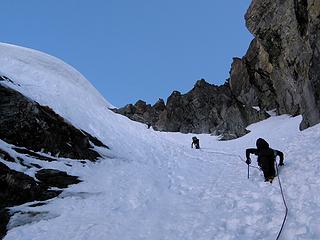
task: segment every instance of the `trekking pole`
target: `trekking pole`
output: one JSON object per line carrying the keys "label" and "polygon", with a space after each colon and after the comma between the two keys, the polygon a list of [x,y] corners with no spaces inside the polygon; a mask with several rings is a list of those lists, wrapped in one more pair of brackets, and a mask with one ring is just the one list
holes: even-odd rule
{"label": "trekking pole", "polygon": [[250,169],[249,164],[246,164],[248,165],[248,180],[249,178],[249,167]]}

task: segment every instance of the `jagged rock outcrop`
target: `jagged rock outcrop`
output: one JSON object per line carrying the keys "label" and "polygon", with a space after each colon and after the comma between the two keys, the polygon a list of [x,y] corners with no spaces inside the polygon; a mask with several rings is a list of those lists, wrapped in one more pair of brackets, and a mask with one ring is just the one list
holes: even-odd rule
{"label": "jagged rock outcrop", "polygon": [[270,110],[277,109],[278,105],[276,99],[276,92],[269,74],[272,72],[272,66],[269,62],[268,58],[268,54],[264,51],[263,47],[255,39],[251,43],[246,55],[242,59],[238,58],[234,58],[231,68],[229,85],[234,96],[241,102],[247,106],[256,107],[265,110]]}
{"label": "jagged rock outcrop", "polygon": [[74,127],[48,107],[39,105],[39,104],[27,98],[18,92],[0,84],[0,139],[16,146],[23,147],[36,151],[41,151],[49,153],[56,156],[79,159],[85,159],[94,160],[101,156],[97,152],[93,150],[93,145],[102,146],[106,147],[104,144],[94,137],[89,134]]}
{"label": "jagged rock outcrop", "polygon": [[249,106],[257,105],[264,109],[268,109],[276,108],[279,114],[287,113],[293,115],[302,114],[303,120],[300,125],[300,129],[304,129],[320,122],[320,31],[320,2],[317,0],[298,0],[288,1],[278,0],[274,1],[270,0],[253,0],[245,16],[247,26],[250,31],[255,37],[251,44],[247,53],[242,59],[234,59],[231,71],[230,86],[238,100]]}
{"label": "jagged rock outcrop", "polygon": [[234,97],[227,84],[220,86],[210,85],[204,79],[197,81],[193,89],[189,92],[185,94],[175,91],[169,96],[166,105],[162,99],[152,106],[140,100],[134,105],[130,104],[115,111],[128,117],[133,120],[151,124],[155,130],[188,133],[210,133],[218,135],[223,135],[223,139],[230,139],[242,136],[247,133],[246,126],[254,122],[267,118],[268,116],[265,112],[261,111],[260,112],[251,107],[248,107],[244,105]]}
{"label": "jagged rock outcrop", "polygon": [[[247,28],[255,37],[251,43],[247,52],[243,58],[234,58],[230,72],[230,79],[224,86],[218,87],[195,88],[189,93],[182,95],[178,92],[174,92],[168,99],[167,104],[160,102],[161,111],[155,112],[153,107],[141,101],[134,105],[129,105],[116,111],[136,121],[145,122],[150,122],[154,128],[158,130],[203,133],[226,133],[241,137],[245,132],[246,125],[264,118],[250,111],[253,107],[258,107],[263,111],[275,109],[278,114],[286,114],[295,115],[302,114],[303,120],[300,125],[300,129],[304,129],[320,122],[320,0],[294,0],[290,1],[276,0],[253,0],[245,16]],[[236,118],[228,117],[233,114]],[[217,97],[207,97],[212,95]],[[232,104],[232,108],[228,104]]]}
{"label": "jagged rock outcrop", "polygon": [[150,124],[149,123],[154,126],[159,120],[160,115],[166,108],[165,104],[163,99],[159,99],[152,107],[151,104],[147,104],[145,101],[139,100],[133,105],[134,104],[129,104],[122,108],[118,109],[114,109],[112,110],[116,112],[126,116],[135,121],[143,123]]}

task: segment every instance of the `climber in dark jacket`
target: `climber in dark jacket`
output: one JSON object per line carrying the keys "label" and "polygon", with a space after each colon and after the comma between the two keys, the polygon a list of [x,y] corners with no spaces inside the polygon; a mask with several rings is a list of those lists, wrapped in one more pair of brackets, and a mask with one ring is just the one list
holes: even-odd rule
{"label": "climber in dark jacket", "polygon": [[194,145],[196,149],[200,149],[199,139],[198,138],[194,136],[192,139],[191,149],[192,147],[193,149],[193,145]]}
{"label": "climber in dark jacket", "polygon": [[284,159],[284,155],[281,151],[272,149],[270,148],[268,143],[267,143],[264,139],[261,138],[257,139],[256,144],[257,148],[252,148],[246,149],[246,159],[247,157],[246,163],[249,164],[251,163],[250,154],[254,154],[257,155],[257,159],[259,167],[262,169],[265,179],[265,181],[269,181],[272,182],[272,181],[275,176],[275,167],[274,162],[276,161],[276,157],[279,156],[280,160],[279,164],[280,166],[284,165],[283,163]]}

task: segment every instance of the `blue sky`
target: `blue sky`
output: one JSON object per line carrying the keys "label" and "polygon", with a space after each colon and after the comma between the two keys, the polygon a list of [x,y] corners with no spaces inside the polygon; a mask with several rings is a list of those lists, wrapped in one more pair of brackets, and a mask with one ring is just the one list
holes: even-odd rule
{"label": "blue sky", "polygon": [[103,94],[108,101],[119,107],[129,103],[134,103],[140,98],[152,104],[160,98],[166,99],[174,89],[184,93],[191,90],[196,80],[203,78],[214,84],[223,84],[228,77],[232,58],[236,56],[241,57],[245,54],[251,40],[252,36],[245,27],[244,15],[251,1],[247,0],[226,0],[222,1],[204,0],[69,0],[63,1],[45,0],[2,0],[0,17],[1,25],[0,41],[36,49],[53,55],[63,60],[77,69]]}

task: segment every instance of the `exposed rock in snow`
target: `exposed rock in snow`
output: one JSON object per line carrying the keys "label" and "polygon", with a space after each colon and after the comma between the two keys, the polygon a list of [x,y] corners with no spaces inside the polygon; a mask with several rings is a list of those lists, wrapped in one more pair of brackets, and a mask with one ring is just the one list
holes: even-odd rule
{"label": "exposed rock in snow", "polygon": [[0,238],[1,240],[4,237],[7,231],[7,225],[9,221],[10,217],[9,211],[6,209],[0,209]]}
{"label": "exposed rock in snow", "polygon": [[[43,202],[30,203],[10,208],[11,218],[6,240],[29,239],[66,240],[91,239],[99,240],[166,239],[205,240],[213,238],[222,239],[276,239],[285,212],[277,179],[271,184],[264,183],[262,174],[257,168],[253,168],[247,180],[247,166],[241,159],[246,148],[253,147],[256,139],[262,137],[268,141],[272,147],[285,152],[285,165],[279,171],[290,213],[281,236],[285,239],[320,239],[320,215],[319,147],[320,125],[315,126],[302,132],[297,129],[302,117],[275,116],[247,127],[251,132],[240,138],[230,141],[217,141],[216,137],[203,134],[197,136],[200,140],[201,150],[190,149],[192,134],[156,132],[108,110],[110,106],[79,73],[56,59],[36,51],[0,44],[0,66],[1,76],[9,76],[0,82],[18,91],[30,99],[50,108],[77,128],[82,129],[110,145],[111,150],[95,148],[103,156],[102,161],[81,163],[75,160],[49,156],[49,161],[36,159],[48,155],[11,145],[0,140],[0,162],[5,165],[1,176],[6,176],[2,184],[8,184],[7,177],[15,187],[21,187],[16,179],[23,179],[33,187],[36,173],[40,169],[55,169],[80,178],[83,182],[72,186],[53,199]],[[248,108],[254,112],[253,105],[270,110],[267,103],[274,104],[279,110],[298,109],[295,101],[279,106],[279,97],[284,101],[292,99],[290,95],[280,96],[268,89],[271,85],[258,83],[254,92],[242,91],[241,86],[233,85],[237,92],[236,98],[230,98],[229,90],[220,95],[231,103],[238,101],[242,105],[231,111],[229,116],[223,111],[216,111],[230,121],[238,119],[239,108]],[[266,58],[255,62],[248,77],[259,75],[260,80],[275,83],[268,75],[273,69],[260,70],[257,66],[268,67],[276,65],[281,54],[278,34],[266,32],[272,52],[267,54],[264,44],[255,46],[262,51],[256,55]],[[298,32],[304,38],[308,37],[308,26],[305,12],[306,1],[253,1],[265,9],[250,20],[270,19],[276,11],[269,11],[272,4],[295,4],[295,12],[299,20]],[[175,121],[185,109],[174,112],[181,102],[190,99],[176,91],[170,101]],[[197,91],[219,91],[216,86],[208,86],[203,82],[199,82],[192,93],[197,95]],[[155,110],[164,113],[166,106],[160,99]],[[138,113],[150,108],[146,103],[138,102]],[[315,1],[309,1],[307,10],[320,5]],[[164,125],[168,116],[159,114],[159,122]],[[0,218],[8,221],[8,213],[0,211]],[[202,104],[202,98],[192,103],[196,107]],[[259,102],[255,100],[260,93],[264,100]],[[309,13],[319,16],[316,8]],[[316,63],[317,55],[316,51],[312,64]],[[251,165],[258,167],[254,158]],[[272,101],[272,96],[276,96],[276,101]],[[265,90],[271,95],[264,95]],[[248,101],[247,105],[240,101]]]}
{"label": "exposed rock in snow", "polygon": [[[111,107],[81,74],[63,62],[51,56],[33,50],[5,44],[0,44],[0,183],[1,187],[0,200],[0,238],[4,237],[9,218],[13,213],[5,208],[34,201],[43,201],[57,196],[63,191],[50,189],[54,187],[65,188],[71,184],[80,183],[78,177],[69,174],[70,168],[78,164],[82,165],[85,161],[76,161],[71,159],[96,161],[100,156],[100,152],[109,148],[87,131],[79,129],[79,122],[72,121],[72,113],[78,116],[90,114],[90,110],[87,105],[83,106],[86,112],[80,110],[78,102],[82,100],[88,105],[92,101],[104,108]],[[29,214],[21,213],[21,216],[28,216],[29,222],[45,217],[40,214]],[[78,97],[80,91],[92,94],[87,97]],[[9,226],[17,226],[21,223],[21,219],[16,223]],[[64,114],[63,118],[54,111]],[[41,106],[37,101],[42,102]],[[78,92],[72,95],[74,91]],[[40,202],[39,206],[44,203]],[[19,214],[19,210],[15,214]]]}
{"label": "exposed rock in snow", "polygon": [[56,196],[61,193],[61,191],[55,190],[48,190],[48,186],[46,186],[40,183],[35,181],[35,179],[25,174],[11,169],[4,164],[0,162],[0,183],[1,187],[0,200],[0,208],[2,209],[9,206],[19,205],[20,204],[36,200],[45,200]]}
{"label": "exposed rock in snow", "polygon": [[36,151],[41,151],[49,153],[55,156],[65,157],[79,159],[85,159],[96,160],[100,155],[92,149],[93,147],[90,142],[94,142],[100,146],[104,146],[100,141],[88,134],[77,129],[67,122],[61,117],[55,113],[48,107],[42,106],[35,102],[25,97],[15,90],[5,87],[0,84],[0,139],[14,145],[27,148]]}
{"label": "exposed rock in snow", "polygon": [[53,169],[40,169],[35,175],[35,177],[45,185],[52,187],[65,188],[72,184],[76,184],[80,182],[82,182],[75,176],[71,176],[66,173],[66,172]]}
{"label": "exposed rock in snow", "polygon": [[189,133],[211,133],[217,135],[222,135],[223,140],[236,138],[242,136],[247,133],[246,127],[250,124],[267,118],[268,114],[263,111],[258,111],[244,105],[234,97],[228,85],[218,86],[212,85],[203,80],[197,81],[193,89],[189,92],[185,94],[175,91],[170,95],[166,103],[161,99],[154,105],[152,106],[140,100],[134,105],[130,104],[122,108],[113,111],[124,115],[133,120],[145,123],[150,123],[155,130],[163,131]]}
{"label": "exposed rock in snow", "polygon": [[[253,0],[245,16],[248,29],[256,37],[251,43],[247,52],[243,58],[233,58],[230,74],[230,81],[218,89],[228,89],[227,98],[235,98],[246,107],[259,106],[262,111],[277,109],[277,114],[289,114],[294,116],[302,114],[303,118],[299,129],[304,129],[320,122],[320,16],[320,4],[318,0],[297,0],[291,1]],[[234,109],[224,108],[225,104],[229,104],[231,99],[227,100],[221,95],[221,91],[215,93],[215,102],[210,102],[205,89],[196,96],[192,93],[194,89],[183,95],[175,91],[170,96],[165,107],[160,112],[155,111],[155,106],[147,105],[143,101],[139,101],[134,105],[130,104],[115,111],[128,117],[133,120],[145,123],[151,122],[155,130],[174,131],[197,133],[215,133],[230,134],[236,137],[242,136],[246,132],[245,127],[253,122],[239,115],[239,111],[244,115],[251,115],[253,119],[262,120],[258,115],[244,109],[240,109],[232,99]],[[232,118],[221,115],[220,111],[236,117]],[[217,108],[216,103],[223,106]],[[202,99],[209,101],[204,104]],[[212,115],[205,116],[204,112]],[[236,124],[235,128],[229,127]],[[222,126],[221,121],[225,122]],[[171,106],[175,107],[174,111]]]}

